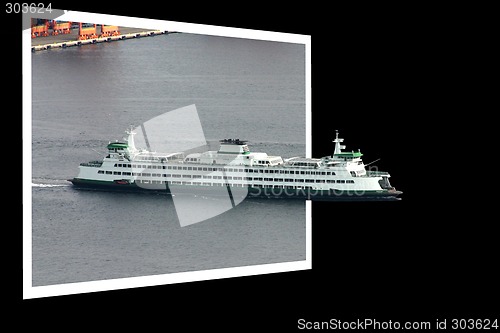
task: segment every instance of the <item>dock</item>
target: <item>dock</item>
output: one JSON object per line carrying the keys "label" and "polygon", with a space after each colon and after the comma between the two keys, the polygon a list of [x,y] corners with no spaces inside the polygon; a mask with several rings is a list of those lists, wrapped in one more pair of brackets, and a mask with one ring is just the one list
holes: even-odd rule
{"label": "dock", "polygon": [[54,48],[64,48],[68,47],[107,42],[136,38],[165,34],[169,33],[168,31],[156,30],[151,30],[136,28],[120,27],[120,35],[93,38],[82,40],[78,40],[78,29],[72,29],[71,33],[69,34],[50,35],[45,37],[41,36],[32,39],[32,52],[51,49]]}

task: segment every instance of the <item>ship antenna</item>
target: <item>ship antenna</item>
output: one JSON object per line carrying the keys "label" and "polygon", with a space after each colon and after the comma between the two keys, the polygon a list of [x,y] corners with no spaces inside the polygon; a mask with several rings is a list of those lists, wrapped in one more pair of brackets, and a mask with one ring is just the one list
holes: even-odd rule
{"label": "ship antenna", "polygon": [[335,140],[331,141],[335,143],[335,146],[333,155],[341,153],[341,150],[346,148],[346,146],[345,145],[341,145],[339,144],[345,140],[343,139],[338,137],[338,130],[336,130],[336,136]]}

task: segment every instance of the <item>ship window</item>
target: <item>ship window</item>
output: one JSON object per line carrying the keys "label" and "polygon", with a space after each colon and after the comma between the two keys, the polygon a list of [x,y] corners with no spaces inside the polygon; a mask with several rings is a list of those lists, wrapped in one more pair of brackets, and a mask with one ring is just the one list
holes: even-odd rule
{"label": "ship window", "polygon": [[326,172],[321,172],[321,175],[326,175]]}
{"label": "ship window", "polygon": [[305,173],[306,175],[310,175],[312,173],[310,171],[306,171]]}
{"label": "ship window", "polygon": [[285,181],[286,182],[293,182],[293,179],[286,178]]}
{"label": "ship window", "polygon": [[114,167],[117,167],[117,164],[115,162]]}
{"label": "ship window", "polygon": [[315,181],[312,179],[306,179],[305,182],[312,183]]}
{"label": "ship window", "polygon": [[316,179],[316,183],[325,183],[325,180],[323,179]]}
{"label": "ship window", "polygon": [[132,174],[129,172],[124,172],[121,174],[129,176]]}
{"label": "ship window", "polygon": [[281,178],[275,178],[274,181],[279,182],[283,182],[283,179]]}
{"label": "ship window", "polygon": [[304,171],[300,171],[300,174],[304,175],[306,173]]}
{"label": "ship window", "polygon": [[115,171],[112,173],[115,175],[121,175],[121,172]]}
{"label": "ship window", "polygon": [[98,170],[98,174],[104,174],[104,171],[102,170]]}
{"label": "ship window", "polygon": [[304,182],[304,179],[295,179],[295,182]]}
{"label": "ship window", "polygon": [[209,175],[203,175],[203,178],[206,179],[210,179],[213,177]]}
{"label": "ship window", "polygon": [[182,175],[183,178],[191,178],[191,175]]}

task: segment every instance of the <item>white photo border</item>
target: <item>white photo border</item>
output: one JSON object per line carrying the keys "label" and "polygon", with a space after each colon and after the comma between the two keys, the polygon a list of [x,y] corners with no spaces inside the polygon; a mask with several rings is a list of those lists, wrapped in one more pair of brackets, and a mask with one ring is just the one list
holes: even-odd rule
{"label": "white photo border", "polygon": [[[306,259],[301,261],[216,269],[145,276],[43,286],[32,286],[32,192],[31,188],[32,178],[32,66],[31,29],[27,28],[22,31],[22,66],[23,112],[22,117],[23,185],[23,299],[27,299],[105,291],[217,279],[285,272],[312,269],[312,207],[310,199],[306,201]],[[65,11],[63,15],[56,18],[62,21],[83,22],[131,27],[148,29],[240,38],[304,44],[305,48],[305,67],[306,157],[311,157],[312,150],[311,141],[311,36],[276,32],[168,21],[73,11]]]}

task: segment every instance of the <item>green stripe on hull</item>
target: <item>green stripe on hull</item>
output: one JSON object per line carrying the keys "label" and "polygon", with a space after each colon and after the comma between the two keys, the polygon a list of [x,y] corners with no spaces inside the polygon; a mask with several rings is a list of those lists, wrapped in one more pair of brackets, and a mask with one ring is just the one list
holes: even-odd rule
{"label": "green stripe on hull", "polygon": [[112,181],[93,180],[87,179],[73,178],[75,179],[70,180],[75,186],[79,188],[100,189],[114,190],[123,191],[139,191],[144,189],[138,188],[134,183],[128,184],[119,184]]}

